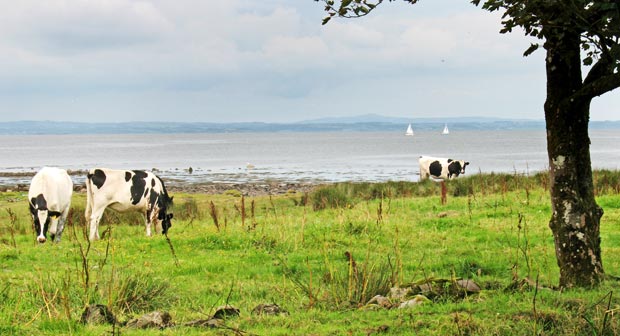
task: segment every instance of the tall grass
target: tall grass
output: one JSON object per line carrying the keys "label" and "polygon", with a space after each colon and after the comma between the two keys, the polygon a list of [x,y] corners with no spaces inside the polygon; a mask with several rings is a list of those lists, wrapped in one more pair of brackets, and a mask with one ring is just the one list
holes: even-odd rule
{"label": "tall grass", "polygon": [[[317,210],[350,206],[361,201],[388,198],[441,196],[441,184],[431,180],[425,180],[421,182],[390,181],[381,183],[345,182],[324,186],[313,192],[310,196],[313,208]],[[462,197],[473,195],[503,194],[516,191],[523,191],[527,194],[530,190],[540,188],[547,191],[549,187],[549,178],[547,172],[538,172],[533,175],[500,173],[479,174],[460,177],[446,182],[448,194],[453,197]],[[620,175],[619,171],[601,170],[595,170],[593,174],[595,194],[599,195],[613,193],[620,193]]]}

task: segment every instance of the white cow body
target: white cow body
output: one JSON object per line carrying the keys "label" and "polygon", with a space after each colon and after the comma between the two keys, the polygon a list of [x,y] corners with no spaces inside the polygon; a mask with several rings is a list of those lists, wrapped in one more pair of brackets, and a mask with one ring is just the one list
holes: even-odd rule
{"label": "white cow body", "polygon": [[28,197],[30,212],[32,216],[37,236],[37,241],[41,243],[46,242],[46,234],[49,229],[52,240],[60,241],[68,213],[70,208],[73,189],[73,182],[65,170],[60,168],[44,167],[33,176],[29,189]]}
{"label": "white cow body", "polygon": [[447,158],[439,158],[426,156],[422,156],[419,158],[420,180],[421,181],[430,177],[443,180],[456,178],[461,174],[465,174],[465,167],[470,163],[462,160],[455,160]]}
{"label": "white cow body", "polygon": [[143,213],[146,218],[146,235],[151,237],[151,223],[155,224],[157,230],[161,221],[161,232],[165,235],[171,224],[170,219],[174,216],[167,213],[168,207],[172,205],[172,199],[168,195],[162,180],[153,173],[139,170],[115,170],[103,168],[90,169],[86,180],[87,194],[87,201],[85,213],[85,218],[90,224],[89,240],[99,239],[98,226],[104,211],[108,207],[119,212],[135,211]]}

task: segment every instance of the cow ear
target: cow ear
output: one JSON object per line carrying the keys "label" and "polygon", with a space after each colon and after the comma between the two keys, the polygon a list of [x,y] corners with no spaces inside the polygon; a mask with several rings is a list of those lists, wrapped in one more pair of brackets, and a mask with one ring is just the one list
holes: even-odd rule
{"label": "cow ear", "polygon": [[464,166],[470,165],[468,164],[470,163],[466,161],[464,164]]}
{"label": "cow ear", "polygon": [[172,219],[173,218],[173,214],[171,213],[167,215],[168,217],[168,219]]}
{"label": "cow ear", "polygon": [[454,160],[451,159],[447,159],[447,162],[450,163]]}

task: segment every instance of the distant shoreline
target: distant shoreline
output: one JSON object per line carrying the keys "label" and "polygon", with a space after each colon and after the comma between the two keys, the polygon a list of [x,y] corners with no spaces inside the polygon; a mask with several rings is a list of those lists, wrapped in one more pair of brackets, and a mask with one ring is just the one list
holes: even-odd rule
{"label": "distant shoreline", "polygon": [[[317,122],[297,123],[196,123],[172,122],[107,123],[89,123],[38,121],[21,121],[17,122],[0,122],[0,135],[53,135],[104,134],[177,134],[200,133],[236,133],[305,132],[380,132],[385,131],[404,132],[408,123],[380,122],[321,123]],[[415,131],[440,131],[447,122],[452,131],[467,130],[524,130],[529,129],[544,130],[544,121],[514,121],[508,120],[480,121],[460,119],[445,121],[427,121],[421,122],[411,121]],[[592,127],[609,127],[613,125],[620,129],[620,121],[618,122],[594,123]]]}
{"label": "distant shoreline", "polygon": [[[284,194],[294,192],[309,192],[321,185],[332,184],[324,181],[318,181],[295,182],[274,180],[255,182],[189,182],[171,178],[164,181],[170,193],[193,193],[208,194],[212,195],[221,194],[231,191],[246,196],[254,196]],[[0,172],[0,178],[4,179],[5,183],[0,183],[0,192],[27,192],[30,184],[21,182],[26,178],[30,179],[37,171],[29,172],[23,172]],[[68,170],[69,175],[74,176],[86,176],[87,171],[83,170]],[[85,192],[85,186],[77,183],[74,187],[74,191],[79,192]]]}
{"label": "distant shoreline", "polygon": [[[209,134],[228,133],[263,133],[296,132],[302,133],[313,132],[404,132],[410,122],[415,132],[424,131],[441,131],[445,124],[449,125],[451,131],[494,131],[546,130],[544,120],[505,120],[499,119],[487,120],[483,119],[477,120],[469,118],[448,119],[416,121],[415,119],[406,123],[384,122],[380,121],[364,122],[335,122],[269,123],[252,122],[236,123],[217,123],[157,122],[111,123],[91,123],[69,122],[39,121],[0,122],[0,136],[40,135],[139,134],[188,134],[205,133]],[[590,121],[590,129],[620,129],[620,121]]]}

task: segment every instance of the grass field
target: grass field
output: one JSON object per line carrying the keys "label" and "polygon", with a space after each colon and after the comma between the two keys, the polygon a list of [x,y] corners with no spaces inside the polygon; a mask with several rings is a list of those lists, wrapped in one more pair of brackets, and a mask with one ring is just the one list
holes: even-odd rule
{"label": "grass field", "polygon": [[[59,244],[36,244],[25,193],[0,193],[0,335],[206,335],[383,335],[619,335],[617,280],[611,278],[597,289],[556,290],[559,275],[549,226],[550,206],[545,173],[530,177],[510,175],[476,175],[448,182],[446,204],[442,204],[440,184],[429,181],[422,183],[346,183],[320,188],[307,195],[293,191],[283,196],[243,197],[233,190],[220,195],[175,194],[175,217],[168,236],[146,237],[142,217],[134,214],[121,215],[107,210],[100,232],[106,231],[104,238],[91,244],[85,239],[84,194],[74,193],[72,217]],[[608,276],[620,274],[620,203],[619,172],[597,171],[597,200],[605,212],[601,227],[603,263]],[[386,295],[390,288],[430,282],[447,289],[458,279],[472,279],[481,289],[479,294],[433,290],[430,300],[416,307],[387,309],[366,303],[376,295]],[[175,325],[160,331],[131,329],[122,323],[153,310],[169,311]],[[121,322],[117,324],[85,325],[78,321],[87,304],[106,304]],[[211,329],[183,325],[212,315],[217,307],[228,304],[238,307],[241,315],[226,319],[222,327]],[[252,314],[254,306],[274,302],[288,312],[276,316]]]}

